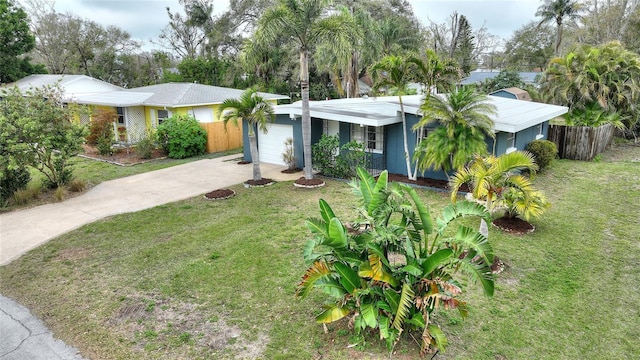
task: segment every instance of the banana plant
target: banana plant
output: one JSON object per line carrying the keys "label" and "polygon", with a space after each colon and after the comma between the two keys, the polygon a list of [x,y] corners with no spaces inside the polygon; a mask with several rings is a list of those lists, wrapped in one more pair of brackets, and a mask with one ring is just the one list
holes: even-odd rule
{"label": "banana plant", "polygon": [[428,207],[420,198],[416,190],[406,184],[389,183],[387,171],[380,174],[377,180],[360,167],[357,171],[359,179],[350,184],[358,201],[359,217],[350,223],[342,223],[325,200],[319,200],[320,218],[308,218],[306,224],[313,236],[305,245],[303,255],[308,268],[296,290],[297,297],[305,298],[314,288],[330,298],[316,319],[320,323],[329,323],[347,318],[357,333],[368,329],[377,330],[391,352],[404,331],[420,331],[422,341],[422,352],[444,351],[447,345],[446,337],[431,315],[437,310],[458,310],[463,318],[467,315],[467,304],[460,299],[463,288],[460,278],[468,278],[481,285],[488,297],[494,293],[494,280],[490,267],[493,262],[493,251],[486,237],[458,220],[470,216],[490,221],[490,215],[484,206],[472,202],[462,201],[445,206],[440,218],[433,222]]}

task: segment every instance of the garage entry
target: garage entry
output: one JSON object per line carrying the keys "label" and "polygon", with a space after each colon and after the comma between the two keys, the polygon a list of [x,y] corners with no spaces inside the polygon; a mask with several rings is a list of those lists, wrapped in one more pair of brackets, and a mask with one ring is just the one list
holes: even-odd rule
{"label": "garage entry", "polygon": [[288,138],[293,138],[293,125],[271,124],[266,125],[269,133],[265,134],[260,131],[258,133],[258,143],[260,162],[282,165],[286,165],[282,159],[282,155],[285,149],[285,140]]}

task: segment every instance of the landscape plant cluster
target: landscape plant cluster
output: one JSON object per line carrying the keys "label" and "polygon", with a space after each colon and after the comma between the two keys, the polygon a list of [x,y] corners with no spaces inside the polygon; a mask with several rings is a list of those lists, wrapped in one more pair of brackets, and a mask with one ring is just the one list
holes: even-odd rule
{"label": "landscape plant cluster", "polygon": [[484,206],[474,202],[462,201],[448,205],[443,209],[441,217],[433,222],[428,206],[420,199],[415,189],[405,184],[387,182],[387,171],[382,172],[377,181],[361,167],[357,169],[359,180],[350,183],[357,200],[359,217],[351,222],[344,222],[339,219],[326,201],[319,200],[321,218],[309,218],[306,223],[314,237],[307,242],[304,248],[305,263],[309,266],[296,291],[297,296],[304,298],[315,288],[331,299],[315,320],[320,323],[330,323],[346,317],[357,333],[376,330],[384,341],[391,352],[403,333],[418,332],[423,353],[445,350],[448,344],[446,336],[434,319],[435,310],[457,310],[463,318],[467,316],[468,306],[461,298],[466,278],[480,284],[488,297],[494,293],[494,278],[491,269],[494,259],[493,250],[486,237],[475,226],[461,220],[468,217],[491,222],[491,216]]}
{"label": "landscape plant cluster", "polygon": [[3,89],[0,105],[0,185],[3,202],[16,191],[25,188],[30,180],[29,167],[32,167],[44,175],[43,185],[48,188],[57,188],[69,183],[74,177],[68,161],[80,152],[88,129],[71,121],[75,111],[82,111],[78,108],[63,106],[60,88],[53,87],[34,89],[22,92],[17,88]]}
{"label": "landscape plant cluster", "polygon": [[346,179],[353,178],[356,174],[357,167],[367,167],[367,154],[365,151],[364,144],[355,141],[351,141],[340,146],[339,135],[327,135],[323,134],[320,140],[312,146],[313,161],[313,165],[315,169],[325,176]]}
{"label": "landscape plant cluster", "polygon": [[157,135],[160,145],[170,158],[181,159],[204,154],[206,149],[207,136],[205,131],[199,125],[196,119],[188,115],[176,114],[162,122],[157,128]]}

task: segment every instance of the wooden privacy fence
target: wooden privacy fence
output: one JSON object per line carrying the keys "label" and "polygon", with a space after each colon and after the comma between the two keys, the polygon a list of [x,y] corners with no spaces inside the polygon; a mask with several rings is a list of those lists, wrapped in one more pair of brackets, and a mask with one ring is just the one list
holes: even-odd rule
{"label": "wooden privacy fence", "polygon": [[559,158],[578,160],[591,160],[598,154],[605,150],[613,138],[614,128],[612,124],[606,124],[598,127],[576,126],[550,125],[549,130],[549,140],[553,142],[557,145]]}
{"label": "wooden privacy fence", "polygon": [[207,140],[206,149],[208,153],[218,152],[243,147],[242,126],[240,122],[238,126],[229,123],[225,131],[224,122],[212,122],[210,123],[198,123],[207,133]]}

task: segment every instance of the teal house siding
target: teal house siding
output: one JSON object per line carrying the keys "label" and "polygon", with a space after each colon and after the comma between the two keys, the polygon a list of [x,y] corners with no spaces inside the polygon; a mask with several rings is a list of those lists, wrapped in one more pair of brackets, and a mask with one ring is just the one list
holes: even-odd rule
{"label": "teal house siding", "polygon": [[[296,161],[296,166],[303,169],[304,163],[303,147],[302,138],[302,128],[300,119],[292,120],[290,119],[289,115],[284,114],[280,114],[275,116],[273,123],[276,124],[289,125],[293,125],[294,154]],[[248,130],[249,124],[243,120],[243,156],[245,161],[251,162],[252,160],[249,143]],[[260,146],[259,141],[258,143],[258,149]]]}

